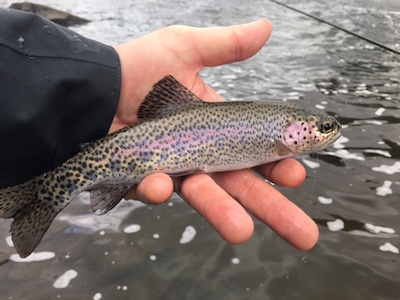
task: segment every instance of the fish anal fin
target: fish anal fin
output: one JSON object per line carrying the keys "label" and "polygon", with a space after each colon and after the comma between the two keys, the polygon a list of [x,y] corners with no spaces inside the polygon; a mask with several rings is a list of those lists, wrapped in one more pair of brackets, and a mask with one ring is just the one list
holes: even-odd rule
{"label": "fish anal fin", "polygon": [[204,102],[181,84],[172,76],[168,75],[155,84],[139,108],[138,115],[139,119],[144,119],[153,117],[164,114],[183,107],[190,104],[193,105],[197,104],[200,105]]}
{"label": "fish anal fin", "polygon": [[102,185],[100,184],[89,190],[90,194],[90,198],[93,209],[96,215],[102,215],[106,213],[116,206],[130,189],[130,186],[124,185],[115,186],[113,185]]}

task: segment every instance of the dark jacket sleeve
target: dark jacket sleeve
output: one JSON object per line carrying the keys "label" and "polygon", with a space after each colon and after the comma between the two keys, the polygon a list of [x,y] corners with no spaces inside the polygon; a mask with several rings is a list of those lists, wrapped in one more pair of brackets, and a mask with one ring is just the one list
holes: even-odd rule
{"label": "dark jacket sleeve", "polygon": [[33,14],[12,10],[0,9],[0,188],[20,183],[51,169],[64,162],[71,156],[78,145],[103,137],[107,134],[118,104],[120,89],[120,67],[118,55],[113,48],[86,38],[76,33]]}

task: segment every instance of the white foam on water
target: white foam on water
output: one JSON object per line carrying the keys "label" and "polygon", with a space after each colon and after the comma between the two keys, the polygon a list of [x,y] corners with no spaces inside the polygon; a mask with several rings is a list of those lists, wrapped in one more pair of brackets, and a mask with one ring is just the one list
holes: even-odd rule
{"label": "white foam on water", "polygon": [[193,240],[195,236],[197,233],[194,227],[192,226],[187,226],[182,234],[182,236],[179,242],[180,244],[184,244],[188,243]]}
{"label": "white foam on water", "polygon": [[360,161],[365,161],[365,157],[361,154],[363,153],[350,153],[348,150],[344,149],[340,149],[334,152],[327,152],[323,153],[326,154],[334,156],[345,159],[352,159]]}
{"label": "white foam on water", "polygon": [[292,87],[293,90],[302,91],[314,91],[315,89],[315,85],[313,84],[304,83],[302,84],[301,85]]}
{"label": "white foam on water", "polygon": [[78,276],[78,272],[72,269],[65,272],[65,273],[58,278],[56,280],[53,284],[53,287],[59,289],[65,288],[69,286],[71,280],[77,277]]}
{"label": "white foam on water", "polygon": [[28,257],[24,258],[22,258],[17,254],[12,254],[9,259],[15,262],[29,262],[42,261],[51,259],[55,257],[55,253],[53,252],[44,251],[42,252],[35,252],[31,253]]}
{"label": "white foam on water", "polygon": [[375,153],[389,158],[392,157],[390,153],[387,151],[376,149],[366,149],[365,152],[368,153]]}
{"label": "white foam on water", "polygon": [[11,236],[7,236],[5,240],[6,240],[6,242],[9,247],[13,247],[14,245],[13,240],[12,242],[12,237]]}
{"label": "white foam on water", "polygon": [[150,255],[149,259],[150,257],[150,260],[154,261],[158,258],[154,255]]}
{"label": "white foam on water", "polygon": [[323,204],[331,204],[333,203],[333,199],[329,198],[321,197],[323,196],[318,196],[318,201]]}
{"label": "white foam on water", "polygon": [[336,220],[327,222],[328,229],[332,231],[339,231],[343,229],[344,228],[344,224],[343,220],[339,219],[334,219]]}
{"label": "white foam on water", "polygon": [[303,163],[310,168],[313,169],[320,167],[320,164],[316,162],[305,159],[302,159]]}
{"label": "white foam on water", "polygon": [[383,184],[383,186],[377,188],[376,190],[376,194],[380,196],[385,196],[393,193],[391,188],[392,182],[390,181],[385,180]]}
{"label": "white foam on water", "polygon": [[223,79],[229,79],[233,80],[239,78],[234,74],[225,74],[221,76]]}
{"label": "white foam on water", "polygon": [[369,124],[378,125],[383,125],[383,122],[382,121],[374,120],[365,120],[365,123]]}
{"label": "white foam on water", "polygon": [[101,293],[97,293],[93,296],[93,300],[98,300],[102,299],[102,294]]}
{"label": "white foam on water", "polygon": [[153,238],[155,239],[159,239],[160,237],[160,235],[158,234],[153,234]]}
{"label": "white foam on water", "polygon": [[380,250],[384,252],[391,252],[397,254],[399,254],[399,248],[396,247],[390,243],[386,242],[388,243],[384,243],[386,244],[380,246],[379,249]]}
{"label": "white foam on water", "polygon": [[364,225],[366,229],[367,229],[371,232],[377,234],[381,233],[394,234],[395,232],[396,231],[392,228],[379,226],[368,223],[365,223]]}
{"label": "white foam on water", "polygon": [[362,95],[371,95],[372,93],[371,91],[364,89],[359,89],[361,90],[357,90],[356,89],[355,94]]}
{"label": "white foam on water", "polygon": [[137,232],[141,230],[141,226],[138,224],[134,224],[130,225],[124,228],[124,232],[127,233],[133,233]]}
{"label": "white foam on water", "polygon": [[382,115],[385,110],[385,108],[380,108],[375,111],[375,115],[380,116]]}
{"label": "white foam on water", "polygon": [[346,137],[345,137],[342,135],[337,141],[336,140],[332,146],[333,148],[338,149],[343,149],[345,146],[342,144],[349,142],[349,139]]}
{"label": "white foam on water", "polygon": [[314,106],[318,109],[322,110],[326,108],[324,105],[317,104]]}
{"label": "white foam on water", "polygon": [[395,162],[392,166],[388,165],[382,165],[379,167],[373,167],[372,170],[374,171],[386,173],[386,174],[391,175],[396,173],[400,173],[400,162]]}
{"label": "white foam on water", "polygon": [[239,264],[240,263],[240,259],[238,258],[232,258],[231,260],[232,264]]}
{"label": "white foam on water", "polygon": [[[93,231],[93,233],[97,233],[103,230],[108,232],[111,231],[120,232],[121,224],[132,211],[135,208],[144,206],[145,205],[138,201],[124,201],[115,207],[111,212],[107,213],[107,217],[100,217],[96,215],[91,212],[86,214],[72,215],[68,213],[64,213],[57,216],[57,219],[64,222],[78,226],[78,228],[87,229]],[[90,197],[88,193],[84,192],[79,195],[78,198],[79,202],[86,203],[89,201]]]}

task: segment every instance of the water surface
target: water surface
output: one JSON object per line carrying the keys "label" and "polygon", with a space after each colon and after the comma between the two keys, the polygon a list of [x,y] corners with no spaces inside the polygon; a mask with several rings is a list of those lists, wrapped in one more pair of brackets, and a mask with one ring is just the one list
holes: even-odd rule
{"label": "water surface", "polygon": [[[344,126],[343,136],[334,146],[318,155],[308,155],[298,159],[305,164],[308,176],[304,184],[296,189],[281,188],[282,192],[303,209],[319,224],[320,239],[315,248],[307,252],[295,250],[264,225],[257,221],[254,236],[243,245],[233,246],[224,242],[212,228],[184,202],[176,196],[168,204],[152,207],[133,202],[123,202],[105,216],[98,217],[92,214],[89,202],[85,195],[69,206],[57,217],[32,258],[40,261],[18,261],[13,248],[9,246],[8,221],[0,221],[0,299],[308,299],[400,299],[400,217],[400,57],[350,35],[267,1],[214,0],[192,1],[177,0],[117,1],[94,0],[36,1],[68,11],[93,21],[73,29],[84,35],[114,45],[171,24],[202,26],[229,25],[267,17],[272,21],[274,30],[269,43],[254,57],[246,62],[204,70],[202,77],[227,99],[255,99],[292,101],[323,110],[337,117]],[[293,1],[284,2],[400,51],[400,5],[397,0]],[[0,1],[0,5],[9,5],[9,1]]]}

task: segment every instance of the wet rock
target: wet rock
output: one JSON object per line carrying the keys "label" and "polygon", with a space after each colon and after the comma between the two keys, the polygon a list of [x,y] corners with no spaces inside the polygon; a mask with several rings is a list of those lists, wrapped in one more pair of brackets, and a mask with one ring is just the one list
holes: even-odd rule
{"label": "wet rock", "polygon": [[48,19],[56,23],[66,27],[71,26],[84,24],[90,21],[76,16],[69,13],[65,12],[43,5],[27,2],[22,2],[20,3],[13,3],[10,8],[34,13],[40,16]]}

